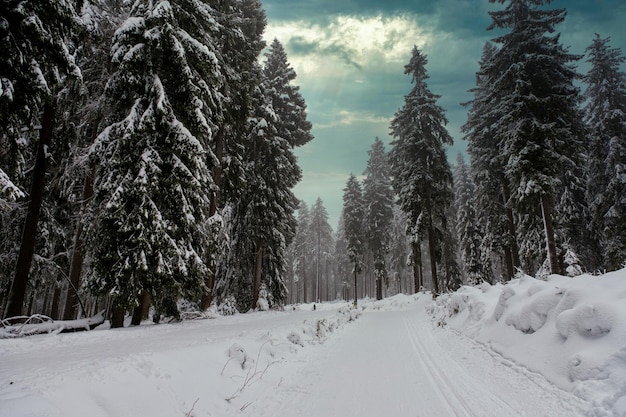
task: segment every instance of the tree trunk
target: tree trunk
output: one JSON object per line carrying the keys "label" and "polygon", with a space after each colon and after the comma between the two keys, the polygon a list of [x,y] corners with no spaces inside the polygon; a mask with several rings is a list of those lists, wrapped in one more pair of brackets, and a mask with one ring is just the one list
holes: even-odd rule
{"label": "tree trunk", "polygon": [[59,283],[55,287],[52,300],[52,305],[50,311],[50,316],[53,320],[57,320],[60,316],[59,311],[60,300],[61,300],[62,287]]}
{"label": "tree trunk", "polygon": [[357,265],[355,262],[354,269],[354,307],[357,307],[357,298],[358,300],[357,291]]}
{"label": "tree trunk", "polygon": [[508,245],[503,247],[505,261],[507,272],[507,280],[511,280],[514,276],[515,272],[513,259],[511,249]]}
{"label": "tree trunk", "polygon": [[147,319],[147,311],[149,310],[150,300],[150,293],[144,289],[141,294],[139,300],[139,305],[134,308],[132,317],[131,321],[131,325],[136,326],[140,325],[142,320]]}
{"label": "tree trunk", "polygon": [[303,298],[302,302],[306,304],[307,297],[306,299],[307,294],[306,287],[307,282],[306,281],[306,255],[302,255],[302,294]]}
{"label": "tree trunk", "polygon": [[[209,213],[210,216],[214,216],[217,212],[221,195],[220,191],[222,187],[223,169],[221,165],[224,151],[224,128],[223,126],[218,129],[215,139],[215,155],[219,163],[213,168],[213,180],[216,188],[212,195]],[[215,282],[215,265],[211,265],[204,281],[206,289],[201,298],[200,309],[203,311],[207,310],[210,306],[213,300],[213,293]]]}
{"label": "tree trunk", "polygon": [[44,104],[42,123],[34,168],[30,195],[16,267],[15,275],[11,287],[5,317],[18,316],[22,313],[36,241],[39,216],[45,188],[46,160],[47,149],[51,143],[55,122],[56,102],[54,99]]}
{"label": "tree trunk", "polygon": [[111,315],[111,328],[119,328],[124,327],[125,309],[118,307],[113,307]]}
{"label": "tree trunk", "polygon": [[253,287],[253,297],[252,304],[251,308],[256,308],[260,290],[261,284],[262,269],[264,246],[262,242],[257,243],[257,251],[255,263],[255,271]]}
{"label": "tree trunk", "polygon": [[505,208],[508,224],[508,229],[507,231],[511,238],[509,249],[513,268],[510,268],[510,273],[509,280],[514,277],[515,269],[521,265],[519,254],[519,247],[516,238],[516,229],[513,212],[510,208],[506,208],[510,197],[510,190],[503,177],[501,180],[502,186],[501,185],[502,197],[502,203]]}
{"label": "tree trunk", "polygon": [[552,214],[553,210],[551,197],[546,195],[541,197],[541,205],[545,234],[549,265],[551,274],[557,274],[561,272],[558,265],[558,260],[555,240],[552,219]]}
{"label": "tree trunk", "polygon": [[414,285],[414,293],[418,293],[422,285],[421,268],[421,246],[419,242],[411,242],[412,250],[412,257]]}
{"label": "tree trunk", "polygon": [[[70,266],[69,276],[69,280],[71,284],[68,289],[63,316],[63,320],[72,320],[76,319],[77,309],[79,302],[77,292],[81,284],[80,280],[84,258],[83,249],[83,239],[82,241],[83,227],[82,214],[80,215],[77,226],[74,238],[74,244]],[[93,167],[88,166],[84,182],[82,194],[82,202],[83,204],[93,196],[93,186],[95,175]],[[92,142],[95,141],[95,132]],[[87,316],[87,311],[82,313]]]}
{"label": "tree trunk", "polygon": [[437,272],[437,265],[436,246],[434,234],[434,230],[432,224],[428,228],[428,237],[429,249],[431,268],[432,279],[433,291],[433,296],[438,295],[439,293],[439,286]]}

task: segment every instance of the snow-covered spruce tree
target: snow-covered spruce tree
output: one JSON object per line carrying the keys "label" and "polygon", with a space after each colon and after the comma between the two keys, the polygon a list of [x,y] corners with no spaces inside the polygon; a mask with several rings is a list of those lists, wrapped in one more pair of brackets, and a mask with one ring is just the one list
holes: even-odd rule
{"label": "snow-covered spruce tree", "polygon": [[393,193],[389,171],[389,165],[382,141],[377,137],[368,153],[369,157],[364,175],[366,176],[363,182],[363,193],[365,209],[364,223],[367,246],[373,257],[374,274],[376,285],[376,297],[379,301],[383,296],[383,283],[388,286],[389,282],[389,277],[386,263],[386,259],[390,249],[390,231],[393,218]]}
{"label": "snow-covered spruce tree", "polygon": [[[212,172],[215,188],[212,195],[210,213],[211,217],[217,214],[228,204],[233,204],[238,199],[242,185],[246,180],[244,152],[249,132],[248,118],[252,115],[254,102],[253,95],[261,80],[258,58],[266,44],[262,37],[266,24],[265,14],[258,0],[208,1],[214,11],[213,16],[217,23],[218,31],[215,35],[215,44],[218,51],[223,81],[219,87],[219,93],[221,97],[220,110],[213,117],[216,127],[216,131],[211,142],[211,148],[217,159],[217,163],[213,165]],[[214,259],[205,280],[205,291],[202,296],[200,306],[204,310],[208,308],[213,300],[215,281],[215,273],[217,266]]]}
{"label": "snow-covered spruce tree", "polygon": [[[311,126],[306,117],[304,100],[290,83],[295,77],[295,73],[289,64],[283,48],[278,41],[274,41],[268,53],[262,72],[262,81],[256,92],[253,104],[254,112],[249,121],[249,133],[243,158],[246,176],[242,192],[234,206],[232,245],[230,260],[220,272],[218,291],[220,298],[234,295],[241,310],[256,308],[259,288],[263,282],[266,286],[270,304],[277,307],[283,304],[287,294],[284,280],[285,258],[287,247],[295,235],[296,221],[294,213],[299,203],[291,190],[301,178],[301,172],[292,149],[307,142],[297,139],[304,135],[309,140]],[[289,102],[291,97],[297,104]]]}
{"label": "snow-covered spruce tree", "polygon": [[222,81],[213,38],[216,28],[212,9],[203,2],[138,2],[134,4],[131,15],[115,33],[112,52],[115,69],[106,91],[111,108],[110,123],[90,148],[89,156],[96,166],[95,191],[87,232],[87,247],[91,258],[90,287],[95,293],[112,295],[114,311],[112,326],[122,326],[124,309],[136,306],[141,293],[147,290],[158,310],[170,315],[176,315],[175,301],[180,297],[195,299],[204,288],[204,281],[215,245],[214,238],[219,222],[208,215],[213,187],[210,168],[216,162],[210,148],[215,127],[211,119],[219,112],[220,96],[217,91]]}
{"label": "snow-covered spruce tree", "polygon": [[482,243],[482,252],[489,257],[492,251],[504,259],[507,279],[513,279],[516,268],[520,266],[519,249],[517,238],[515,216],[511,207],[507,206],[511,193],[511,187],[504,173],[505,157],[500,151],[500,139],[492,128],[503,116],[501,107],[492,105],[500,98],[500,91],[492,89],[492,76],[497,79],[498,75],[490,71],[498,49],[489,42],[484,45],[482,56],[479,62],[480,69],[476,76],[476,87],[469,91],[474,94],[474,99],[464,104],[468,109],[468,119],[461,129],[465,134],[464,139],[468,141],[468,152],[471,158],[471,171],[473,180],[476,186],[475,197],[479,221],[486,232]]}
{"label": "snow-covered spruce tree", "polygon": [[298,210],[297,225],[296,234],[292,243],[294,250],[294,256],[295,260],[294,271],[298,287],[302,287],[302,297],[300,297],[300,289],[296,289],[297,293],[295,299],[306,303],[308,293],[307,289],[308,279],[308,270],[311,263],[311,241],[309,233],[310,217],[310,213],[308,207],[304,201],[301,201]]}
{"label": "snow-covered spruce tree", "polygon": [[[551,273],[558,273],[562,270],[557,249],[557,235],[563,240],[568,238],[566,226],[557,222],[559,209],[575,213],[583,203],[573,200],[581,183],[578,168],[581,164],[583,126],[578,108],[579,90],[572,84],[577,75],[572,63],[580,58],[568,52],[560,43],[559,35],[551,35],[556,25],[564,21],[565,9],[543,10],[539,7],[550,2],[546,0],[489,0],[493,3],[507,3],[504,10],[490,12],[493,21],[489,29],[509,29],[508,33],[493,39],[502,46],[496,53],[487,72],[492,84],[490,90],[495,92],[492,102],[501,116],[492,127],[492,132],[498,139],[506,162],[504,172],[511,186],[511,196],[507,203],[517,212],[521,219],[517,233],[523,249],[526,268],[530,269],[543,252],[540,247],[524,244],[532,241],[532,237],[538,235],[537,229],[543,230]],[[573,211],[563,205],[577,206]],[[569,192],[564,202],[561,197]]]}
{"label": "snow-covered spruce tree", "polygon": [[[0,6],[0,40],[3,46],[0,52],[0,161],[2,165],[2,175],[23,193],[30,186],[27,207],[19,241],[19,249],[11,283],[5,316],[16,316],[22,313],[29,281],[29,275],[37,241],[37,231],[45,186],[48,150],[53,144],[52,138],[56,123],[57,99],[67,76],[79,78],[80,72],[71,53],[71,40],[79,35],[80,27],[77,11],[82,1],[68,1],[44,2],[28,0],[19,2],[3,2]],[[1,233],[11,234],[11,224],[3,221]],[[36,141],[32,135],[35,125],[40,125]],[[24,217],[20,211],[11,213],[11,217]],[[15,237],[10,237],[7,243],[16,241]]]}
{"label": "snow-covered spruce tree", "polygon": [[406,275],[405,271],[410,263],[408,242],[406,234],[407,223],[406,216],[402,210],[395,204],[392,209],[393,216],[392,218],[389,260],[390,274],[397,287],[396,290],[397,293],[411,293],[411,288],[410,281]]}
{"label": "snow-covered spruce tree", "polygon": [[340,292],[342,299],[346,300],[350,298],[350,290],[352,278],[350,271],[351,271],[350,261],[348,257],[347,246],[347,242],[345,234],[344,219],[343,209],[338,222],[336,237],[335,235],[335,251],[334,255],[335,263],[335,277],[338,294]]}
{"label": "snow-covered spruce tree", "polygon": [[405,74],[411,75],[414,86],[409,94],[405,98],[405,104],[396,114],[391,123],[391,128],[394,139],[389,156],[391,166],[392,184],[398,198],[399,205],[407,215],[409,225],[408,229],[412,235],[414,258],[419,249],[417,243],[423,236],[427,236],[431,263],[432,289],[434,294],[440,293],[437,271],[437,264],[442,261],[444,237],[446,233],[446,213],[452,201],[452,176],[444,146],[452,144],[452,139],[445,127],[447,120],[441,107],[435,103],[439,97],[429,90],[426,83],[428,76],[426,70],[427,58],[414,46],[410,62],[405,67]]}
{"label": "snow-covered spruce tree", "polygon": [[456,222],[456,235],[459,240],[459,248],[467,285],[477,285],[484,281],[491,283],[493,281],[488,260],[488,256],[484,256],[482,250],[483,234],[478,221],[475,198],[476,188],[473,183],[470,176],[469,168],[466,164],[463,156],[459,153],[456,169],[454,175],[454,183],[455,201],[457,221]]}
{"label": "snow-covered spruce tree", "polygon": [[314,266],[314,280],[316,289],[314,292],[316,302],[327,300],[328,289],[330,284],[328,270],[327,266],[333,256],[335,243],[334,242],[332,229],[328,222],[328,214],[322,200],[318,197],[310,212],[309,235],[312,245],[312,255],[311,262]]}
{"label": "snow-covered spruce tree", "polygon": [[591,136],[589,151],[587,194],[592,214],[591,232],[599,237],[602,253],[604,267],[609,270],[614,270],[623,266],[626,261],[626,172],[626,75],[619,67],[626,59],[620,49],[609,47],[610,39],[596,36],[591,45],[587,48],[588,60],[592,65],[584,79],[587,85],[584,96],[587,101],[585,108],[585,120]]}
{"label": "snow-covered spruce tree", "polygon": [[357,301],[357,275],[362,271],[363,257],[365,250],[365,235],[363,231],[365,210],[362,189],[360,184],[355,176],[351,174],[344,189],[343,200],[343,214],[344,236],[347,243],[346,249],[348,258],[352,266],[352,272],[354,279],[353,283],[354,297],[354,304],[356,307]]}
{"label": "snow-covered spruce tree", "polygon": [[[83,240],[86,217],[87,203],[93,195],[94,168],[84,156],[85,151],[93,142],[104,126],[106,108],[104,90],[111,73],[110,52],[110,43],[115,31],[127,16],[131,5],[123,5],[117,0],[88,0],[83,3],[81,15],[86,30],[75,53],[77,65],[82,69],[82,82],[72,82],[69,87],[71,93],[61,97],[59,104],[63,109],[61,116],[61,127],[57,142],[64,142],[70,156],[63,161],[57,182],[61,195],[65,198],[72,221],[66,231],[67,235],[65,240],[69,254],[69,271],[67,275],[70,284],[66,292],[61,317],[65,320],[75,319],[79,310],[79,292],[83,292],[82,281],[84,258]],[[57,286],[66,282],[62,280]],[[55,318],[54,310],[51,317]]]}

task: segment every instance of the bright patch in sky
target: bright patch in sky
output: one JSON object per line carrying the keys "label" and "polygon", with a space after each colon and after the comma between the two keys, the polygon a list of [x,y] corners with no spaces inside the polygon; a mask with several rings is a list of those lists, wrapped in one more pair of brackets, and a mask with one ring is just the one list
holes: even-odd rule
{"label": "bright patch in sky", "polygon": [[[312,77],[338,76],[337,72],[351,72],[369,67],[373,68],[396,62],[404,62],[413,45],[426,43],[428,39],[426,32],[418,27],[415,20],[405,16],[384,17],[380,15],[373,17],[343,16],[332,17],[325,25],[304,21],[285,21],[274,24],[269,22],[266,32],[266,39],[276,38],[296,53],[289,59],[301,79]],[[364,82],[356,78],[355,82]]]}

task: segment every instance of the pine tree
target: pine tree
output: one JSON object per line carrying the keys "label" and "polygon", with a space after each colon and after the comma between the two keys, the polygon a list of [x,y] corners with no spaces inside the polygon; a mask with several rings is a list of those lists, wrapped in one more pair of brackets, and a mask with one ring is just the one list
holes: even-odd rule
{"label": "pine tree", "polygon": [[[57,135],[68,149],[69,157],[60,159],[64,163],[59,169],[59,178],[54,181],[60,185],[60,193],[67,199],[66,204],[73,220],[68,228],[65,241],[69,245],[65,250],[70,253],[67,277],[70,284],[66,294],[62,316],[63,320],[72,320],[77,317],[79,302],[79,293],[82,288],[82,278],[84,259],[84,247],[83,243],[87,204],[93,195],[94,168],[84,156],[84,149],[93,144],[105,121],[106,106],[104,92],[106,84],[111,75],[110,55],[110,43],[115,31],[125,18],[130,6],[121,4],[116,0],[92,0],[84,3],[81,13],[87,30],[76,52],[76,62],[80,66],[83,77],[82,81],[69,86],[71,93],[62,97],[60,104],[65,110],[61,118],[62,132]],[[73,233],[73,245],[69,247],[71,233]]]}
{"label": "pine tree", "polygon": [[318,197],[310,212],[309,235],[312,245],[313,259],[315,270],[315,300],[320,301],[326,298],[322,296],[324,285],[327,290],[330,283],[328,274],[323,272],[328,269],[325,268],[333,253],[334,242],[332,229],[328,222],[328,215],[322,200]]}
{"label": "pine tree", "polygon": [[[261,83],[255,92],[253,104],[254,112],[248,122],[249,133],[247,138],[243,160],[246,176],[240,195],[234,204],[233,227],[233,251],[221,274],[219,285],[220,298],[234,296],[240,309],[256,308],[260,289],[263,283],[267,289],[270,306],[282,306],[287,296],[287,290],[284,279],[286,250],[295,235],[296,225],[294,213],[299,203],[291,190],[301,178],[301,172],[292,148],[298,143],[294,138],[302,133],[288,122],[294,119],[293,106],[283,101],[294,87],[289,84],[295,76],[281,45],[275,40],[267,54],[261,76]],[[300,124],[309,128],[302,99],[301,112],[297,112]],[[282,106],[274,107],[274,103],[282,103]],[[280,73],[285,70],[289,76]]]}
{"label": "pine tree", "polygon": [[166,314],[177,315],[175,303],[179,297],[194,299],[204,289],[204,278],[208,272],[215,249],[214,239],[220,220],[209,215],[211,192],[214,188],[210,170],[216,159],[211,150],[211,140],[216,129],[212,120],[218,108],[220,97],[216,89],[222,82],[211,29],[215,24],[210,7],[203,3],[175,3],[163,2],[147,4],[136,2],[130,16],[114,34],[113,61],[116,69],[107,86],[107,95],[112,111],[111,122],[98,137],[88,155],[98,168],[94,183],[95,193],[87,235],[92,267],[90,285],[95,292],[112,294],[114,306],[113,326],[122,326],[123,310],[137,305],[140,295],[147,290],[158,309]]}
{"label": "pine tree", "polygon": [[344,236],[345,236],[347,256],[352,266],[352,273],[354,277],[354,305],[357,306],[357,276],[361,272],[363,263],[363,256],[365,249],[365,238],[363,230],[364,214],[365,214],[363,196],[361,186],[355,176],[351,174],[344,189],[343,200],[343,212]]}
{"label": "pine tree", "polygon": [[446,156],[444,145],[451,145],[453,140],[445,128],[447,122],[443,109],[435,103],[439,96],[431,93],[426,84],[428,77],[426,70],[427,58],[414,46],[411,60],[405,67],[405,74],[411,75],[414,86],[410,93],[405,97],[405,104],[396,114],[391,123],[391,128],[394,139],[389,157],[391,164],[392,183],[402,210],[407,214],[409,225],[408,229],[413,243],[413,257],[416,264],[421,261],[417,259],[419,242],[427,236],[431,263],[432,289],[435,294],[439,292],[437,265],[443,258],[443,239],[447,231],[446,214],[452,200],[452,175]]}
{"label": "pine tree", "polygon": [[341,295],[342,299],[346,300],[350,298],[350,292],[349,290],[352,285],[351,282],[351,268],[350,261],[348,257],[347,246],[348,245],[345,234],[344,219],[343,209],[338,222],[335,244],[335,266],[336,282],[341,288]]}
{"label": "pine tree", "polygon": [[275,38],[270,47],[270,52],[266,53],[267,60],[264,66],[264,73],[273,110],[281,116],[277,128],[279,136],[286,138],[293,147],[303,146],[313,138],[311,131],[312,125],[307,119],[305,102],[299,91],[299,87],[290,83],[296,78],[296,74],[288,61],[283,45]]}
{"label": "pine tree", "polygon": [[551,273],[561,272],[557,249],[557,235],[566,231],[557,221],[557,206],[579,203],[571,200],[563,201],[559,198],[570,184],[575,187],[580,180],[577,168],[582,147],[582,129],[578,107],[578,89],[572,84],[577,75],[571,62],[578,60],[578,56],[571,54],[560,44],[559,35],[549,36],[556,25],[564,20],[565,9],[543,10],[539,7],[550,2],[546,0],[490,0],[491,2],[508,3],[504,10],[490,12],[493,22],[488,29],[510,29],[508,33],[493,39],[502,46],[496,53],[488,72],[491,82],[492,102],[502,116],[492,128],[502,150],[505,162],[504,172],[512,188],[508,204],[518,212],[521,219],[518,235],[522,237],[522,250],[528,268],[543,251],[533,243],[533,236],[539,236],[538,231],[543,229]]}
{"label": "pine tree", "polygon": [[626,60],[621,50],[609,46],[610,38],[600,38],[598,34],[586,50],[591,67],[584,79],[587,85],[584,96],[587,101],[585,108],[585,121],[591,136],[589,151],[587,194],[592,214],[591,232],[599,237],[605,268],[611,270],[621,268],[626,258],[626,219],[625,215],[626,209],[623,197],[626,192],[626,182],[624,178],[626,171],[626,74],[619,68]]}
{"label": "pine tree", "polygon": [[393,217],[393,194],[388,162],[383,143],[377,137],[369,152],[369,158],[365,172],[364,189],[365,218],[364,223],[367,246],[373,257],[374,274],[376,285],[376,296],[379,301],[383,296],[382,285],[388,285],[389,277],[386,264],[386,258],[390,250],[390,230]]}
{"label": "pine tree", "polygon": [[295,300],[301,300],[306,303],[308,294],[307,284],[309,279],[308,272],[311,261],[311,247],[310,226],[311,219],[308,207],[304,201],[301,201],[298,209],[298,213],[296,234],[293,242],[295,263],[294,270],[298,285],[302,287],[302,298],[297,294]]}
{"label": "pine tree", "polygon": [[[26,180],[26,168],[34,161],[28,196],[28,206],[24,220],[13,280],[10,290],[5,316],[16,316],[22,313],[29,281],[29,275],[37,240],[37,232],[43,200],[49,150],[53,144],[52,137],[57,121],[57,99],[66,77],[80,78],[80,70],[76,65],[68,43],[73,37],[77,37],[80,30],[77,10],[82,2],[67,1],[59,2],[24,1],[20,2],[3,2],[0,6],[0,39],[3,45],[0,56],[0,161],[4,167],[0,175],[7,178],[4,182],[20,187],[21,193],[26,189],[20,183]],[[36,124],[41,125],[35,147],[23,146],[24,142],[29,143],[31,131]],[[22,131],[22,126],[27,129],[26,135]],[[3,233],[7,231],[3,225]]]}
{"label": "pine tree", "polygon": [[397,284],[397,293],[409,293],[411,290],[409,281],[405,277],[405,271],[407,266],[409,266],[409,248],[406,233],[407,221],[406,216],[398,206],[394,204],[393,209],[393,216],[391,230],[391,244],[389,258],[389,263],[391,274]]}
{"label": "pine tree", "polygon": [[465,134],[464,139],[468,141],[468,152],[471,157],[471,167],[472,177],[476,187],[476,201],[478,208],[479,221],[483,226],[485,233],[482,245],[482,252],[487,254],[491,252],[500,253],[504,260],[508,279],[513,279],[515,272],[515,268],[520,266],[519,249],[517,238],[515,215],[511,207],[507,206],[511,193],[511,187],[504,171],[505,161],[500,149],[499,138],[492,129],[503,116],[501,107],[492,105],[499,99],[498,90],[492,90],[492,77],[497,78],[497,74],[493,75],[491,69],[498,50],[491,42],[485,44],[480,62],[480,69],[476,76],[476,87],[470,91],[474,94],[474,100],[464,104],[468,109],[468,119],[462,129]]}
{"label": "pine tree", "polygon": [[454,179],[455,201],[457,221],[456,222],[456,234],[459,240],[459,245],[466,281],[470,285],[476,285],[484,281],[491,283],[492,279],[488,262],[488,256],[483,255],[482,247],[483,235],[482,231],[478,222],[478,216],[476,210],[476,201],[475,196],[476,188],[471,179],[469,169],[464,160],[463,156],[459,153]]}

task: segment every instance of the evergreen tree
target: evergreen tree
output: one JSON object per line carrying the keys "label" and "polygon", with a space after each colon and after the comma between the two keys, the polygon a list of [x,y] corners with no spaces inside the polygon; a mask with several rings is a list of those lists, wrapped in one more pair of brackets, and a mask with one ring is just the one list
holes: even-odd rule
{"label": "evergreen tree", "polygon": [[315,300],[320,301],[326,298],[322,296],[325,287],[327,290],[330,283],[328,273],[324,273],[324,270],[328,272],[326,266],[332,256],[334,244],[333,233],[332,229],[328,222],[328,215],[322,200],[318,197],[310,212],[309,235],[312,244],[313,260],[315,268],[315,284],[316,288],[315,295]]}
{"label": "evergreen tree", "polygon": [[405,67],[405,74],[411,75],[414,86],[410,93],[405,97],[405,104],[396,114],[391,123],[391,128],[394,139],[389,157],[391,164],[392,185],[398,197],[399,205],[407,215],[409,224],[408,231],[412,235],[414,261],[417,265],[418,242],[426,235],[428,241],[432,279],[432,287],[434,294],[439,292],[437,265],[443,258],[443,240],[447,230],[446,213],[452,201],[452,175],[446,156],[444,145],[451,145],[453,140],[445,128],[447,122],[443,109],[435,103],[439,96],[431,93],[426,84],[428,77],[425,67],[428,59],[414,46],[411,60]]}
{"label": "evergreen tree", "polygon": [[[80,78],[80,69],[76,66],[71,50],[71,39],[77,37],[80,30],[77,10],[82,2],[67,1],[59,2],[24,1],[20,2],[3,2],[0,6],[0,39],[3,45],[0,56],[0,161],[3,167],[0,177],[7,178],[3,182],[20,188],[20,194],[26,190],[26,183],[30,181],[30,189],[13,278],[9,292],[7,307],[4,316],[16,316],[22,313],[29,281],[29,275],[37,241],[37,233],[45,188],[45,180],[49,151],[53,144],[52,138],[57,121],[57,99],[67,76]],[[3,223],[2,233],[12,234],[11,223]],[[36,141],[31,134],[36,124],[41,124]],[[31,175],[26,173],[29,166],[33,166]]]}
{"label": "evergreen tree", "polygon": [[343,200],[343,215],[344,233],[346,244],[347,257],[352,265],[352,273],[354,277],[354,305],[357,306],[357,275],[361,272],[363,263],[363,257],[365,249],[365,238],[363,229],[364,215],[364,204],[361,186],[355,176],[351,174],[344,189]]}
{"label": "evergreen tree", "polygon": [[113,326],[122,326],[123,310],[137,305],[140,295],[145,291],[149,293],[159,311],[177,316],[175,302],[179,297],[196,298],[203,288],[215,248],[215,228],[219,226],[219,219],[210,218],[209,208],[214,187],[210,170],[216,159],[211,150],[211,140],[216,129],[212,119],[219,108],[220,96],[216,89],[222,81],[213,36],[215,25],[211,8],[203,3],[135,2],[130,16],[115,33],[112,59],[116,69],[107,86],[107,95],[112,111],[111,122],[98,137],[88,154],[97,167],[93,205],[87,234],[92,269],[90,285],[95,292],[112,294],[114,307]]}
{"label": "evergreen tree", "polygon": [[[84,3],[81,13],[87,30],[76,52],[76,59],[83,76],[82,82],[70,85],[71,93],[62,97],[60,104],[65,110],[62,116],[62,132],[58,134],[58,142],[63,142],[70,156],[64,159],[58,158],[64,164],[59,170],[59,177],[56,181],[60,186],[60,192],[65,198],[72,220],[66,232],[68,236],[62,241],[70,243],[69,235],[73,233],[73,245],[64,249],[70,253],[68,279],[70,284],[66,294],[62,316],[64,320],[72,320],[77,317],[79,302],[79,293],[82,288],[82,277],[84,258],[84,247],[83,243],[87,204],[93,195],[94,168],[84,156],[84,150],[92,144],[105,123],[106,106],[104,92],[106,84],[111,75],[110,55],[110,43],[115,31],[125,18],[130,6],[121,4],[118,0],[91,0]],[[145,312],[149,305],[143,307]]]}
{"label": "evergreen tree", "polygon": [[[488,72],[491,81],[492,103],[502,117],[495,122],[493,133],[498,139],[505,161],[504,172],[512,188],[508,204],[518,212],[521,220],[518,230],[527,267],[541,254],[542,250],[533,243],[533,237],[539,235],[538,230],[543,230],[551,273],[561,272],[557,249],[557,235],[563,235],[566,229],[557,222],[557,206],[580,204],[572,198],[581,181],[577,168],[582,148],[582,128],[578,107],[578,89],[572,84],[577,75],[571,62],[580,58],[571,54],[560,44],[559,35],[550,36],[556,25],[564,20],[565,9],[543,10],[539,7],[550,2],[546,0],[490,0],[491,2],[508,3],[504,10],[490,12],[493,22],[488,29],[510,29],[508,33],[493,39],[502,46],[496,53]],[[561,197],[569,188],[571,192],[564,202]]]}
{"label": "evergreen tree", "polygon": [[345,234],[344,219],[343,209],[338,222],[335,244],[335,265],[336,283],[340,286],[342,299],[346,300],[350,298],[350,292],[349,290],[352,285],[351,282],[351,268],[350,261],[348,257],[347,246],[348,245]]}
{"label": "evergreen tree", "polygon": [[624,198],[626,194],[626,75],[619,67],[626,60],[620,49],[609,47],[610,38],[603,39],[597,35],[587,50],[591,67],[585,78],[587,86],[584,96],[587,101],[585,108],[585,120],[591,135],[588,169],[587,195],[590,202],[592,215],[591,232],[599,237],[605,269],[613,270],[622,267],[626,259],[626,202]]}
{"label": "evergreen tree", "polygon": [[405,271],[410,262],[409,257],[409,248],[406,233],[407,221],[406,216],[398,206],[394,204],[393,209],[393,216],[391,228],[391,242],[389,260],[391,275],[397,284],[397,293],[409,293],[411,290],[410,282],[405,278]]}
{"label": "evergreen tree", "polygon": [[311,219],[309,210],[305,202],[301,201],[298,208],[297,229],[293,244],[295,261],[294,270],[298,285],[302,287],[302,298],[295,296],[296,301],[301,299],[305,304],[308,300],[308,291],[307,286],[309,278],[308,275],[309,266],[311,263],[311,239],[309,235]]}
{"label": "evergreen tree", "polygon": [[484,256],[482,250],[483,235],[478,222],[478,216],[476,212],[475,187],[471,179],[469,169],[464,160],[463,156],[459,153],[454,179],[455,201],[457,221],[456,222],[456,234],[459,240],[459,246],[463,268],[465,273],[466,281],[469,285],[476,285],[484,281],[491,283],[492,281],[488,260],[488,256]]}
{"label": "evergreen tree", "polygon": [[383,143],[377,137],[369,152],[369,158],[365,172],[364,187],[364,193],[365,215],[364,224],[367,246],[373,257],[373,263],[376,286],[376,296],[379,300],[383,298],[382,284],[388,285],[388,273],[385,260],[390,249],[390,230],[393,217],[393,194],[389,170],[389,166]]}
{"label": "evergreen tree", "polygon": [[[260,289],[262,284],[267,288],[269,306],[283,304],[288,294],[284,279],[286,251],[296,232],[296,220],[293,214],[299,203],[291,190],[301,178],[301,172],[292,148],[301,143],[294,140],[301,132],[287,122],[298,116],[301,125],[311,128],[306,119],[303,100],[296,117],[292,106],[283,101],[294,87],[289,84],[296,75],[288,63],[283,47],[276,40],[266,55],[261,78],[262,82],[255,92],[253,106],[254,112],[248,122],[249,130],[243,159],[246,177],[238,198],[234,204],[232,244],[233,252],[222,273],[218,287],[221,299],[233,295],[240,309],[256,308]],[[283,103],[278,107],[274,107],[274,103]],[[279,72],[286,71],[288,76]]]}
{"label": "evergreen tree", "polygon": [[500,150],[499,138],[492,129],[503,116],[501,107],[493,105],[499,97],[497,90],[492,90],[492,77],[497,78],[491,70],[498,49],[489,42],[484,45],[481,61],[479,61],[480,69],[476,76],[476,87],[470,91],[474,94],[474,100],[464,104],[468,109],[468,119],[462,129],[468,142],[468,152],[471,157],[471,172],[476,188],[476,198],[479,220],[486,233],[482,243],[482,252],[488,254],[492,252],[499,253],[504,259],[508,279],[513,279],[515,272],[515,268],[520,266],[515,217],[512,207],[507,206],[511,193],[511,186],[504,172],[505,160]]}

